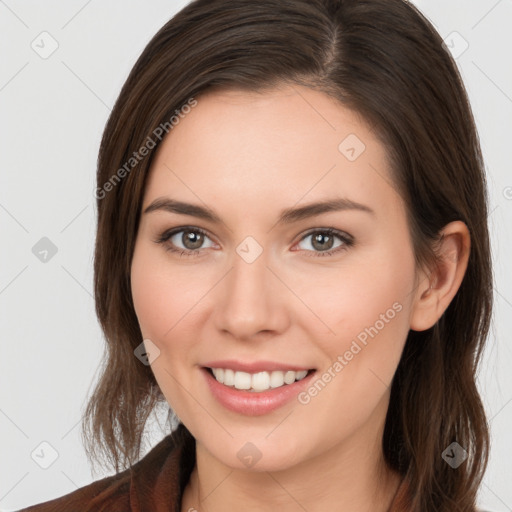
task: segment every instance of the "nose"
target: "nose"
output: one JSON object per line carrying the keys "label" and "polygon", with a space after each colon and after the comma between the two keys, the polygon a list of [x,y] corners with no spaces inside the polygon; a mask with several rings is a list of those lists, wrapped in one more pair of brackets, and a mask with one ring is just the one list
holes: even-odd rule
{"label": "nose", "polygon": [[231,269],[217,288],[217,294],[215,302],[215,326],[224,333],[229,333],[233,338],[241,340],[253,340],[257,337],[275,335],[285,331],[289,323],[289,312],[287,308],[290,293],[275,275],[275,271],[270,270],[265,251],[254,261],[249,263],[237,254],[233,256]]}

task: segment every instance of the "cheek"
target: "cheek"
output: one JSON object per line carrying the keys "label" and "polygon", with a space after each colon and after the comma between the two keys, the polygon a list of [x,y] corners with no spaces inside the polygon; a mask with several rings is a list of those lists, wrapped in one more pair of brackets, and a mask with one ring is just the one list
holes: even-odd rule
{"label": "cheek", "polygon": [[172,338],[173,330],[180,324],[188,322],[194,314],[193,308],[199,301],[204,292],[201,285],[201,277],[190,267],[184,267],[178,271],[171,272],[167,256],[164,250],[156,252],[153,248],[142,245],[136,248],[133,259],[131,271],[131,287],[134,306],[143,335],[160,343]]}
{"label": "cheek", "polygon": [[[307,408],[318,420],[319,424],[323,421],[333,425],[333,432],[337,432],[342,424],[345,433],[361,427],[382,401],[385,396],[397,368],[409,328],[410,290],[414,276],[414,263],[412,255],[399,255],[390,251],[383,251],[372,261],[363,259],[340,270],[339,277],[317,281],[316,294],[310,294],[312,308],[334,333],[315,336],[316,343],[325,355],[325,363],[318,373],[319,382],[313,381],[311,386],[300,398]],[[319,331],[324,325],[317,321],[315,329]]]}
{"label": "cheek", "polygon": [[174,310],[175,304],[172,303],[172,297],[169,293],[165,282],[141,251],[134,256],[131,274],[131,287],[134,306],[142,333],[144,337],[157,340],[161,339],[166,331],[172,326],[170,312]]}
{"label": "cheek", "polygon": [[387,374],[398,361],[409,329],[409,313],[412,287],[414,282],[414,259],[412,254],[397,251],[392,248],[384,248],[377,254],[373,254],[366,258],[359,258],[357,262],[341,268],[336,278],[332,273],[324,278],[316,276],[315,292],[309,295],[313,309],[324,324],[329,327],[330,335],[319,337],[322,342],[322,348],[332,361],[349,351],[346,358],[354,361],[358,360],[361,364],[374,363],[386,368]]}
{"label": "cheek", "polygon": [[195,284],[191,284],[190,272],[170,272],[166,253],[162,249],[162,254],[146,244],[140,243],[135,249],[131,270],[131,288],[134,307],[143,337],[150,340],[158,347],[160,354],[150,365],[159,386],[168,402],[180,417],[186,417],[187,407],[183,406],[184,400],[178,383],[187,383],[187,365],[183,363],[191,356],[191,343],[172,343],[182,335],[187,325],[193,318],[193,305],[200,299],[199,291],[194,292]]}

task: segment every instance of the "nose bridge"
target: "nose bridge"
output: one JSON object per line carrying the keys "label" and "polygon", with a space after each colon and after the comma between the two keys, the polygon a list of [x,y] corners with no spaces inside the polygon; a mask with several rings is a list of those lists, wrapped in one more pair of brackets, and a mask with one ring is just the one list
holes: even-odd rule
{"label": "nose bridge", "polygon": [[257,247],[252,240],[246,240],[237,247],[231,261],[231,270],[227,275],[220,290],[221,296],[217,304],[217,325],[220,329],[230,331],[236,338],[247,338],[263,330],[279,330],[282,326],[283,312],[276,286],[275,277],[267,267],[270,263],[267,252],[261,246]]}

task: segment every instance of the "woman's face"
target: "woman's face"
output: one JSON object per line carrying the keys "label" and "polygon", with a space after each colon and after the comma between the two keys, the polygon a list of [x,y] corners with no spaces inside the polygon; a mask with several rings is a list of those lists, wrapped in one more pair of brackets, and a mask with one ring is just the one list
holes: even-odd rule
{"label": "woman's face", "polygon": [[[414,305],[415,264],[404,205],[392,181],[384,147],[360,117],[320,92],[294,85],[259,94],[237,91],[211,92],[196,99],[198,103],[164,139],[153,162],[146,188],[131,272],[133,301],[156,379],[166,399],[202,449],[219,462],[232,467],[270,470],[285,469],[316,457],[344,453],[355,458],[379,446],[389,400],[390,385],[408,333]],[[212,366],[220,382],[212,375]]]}

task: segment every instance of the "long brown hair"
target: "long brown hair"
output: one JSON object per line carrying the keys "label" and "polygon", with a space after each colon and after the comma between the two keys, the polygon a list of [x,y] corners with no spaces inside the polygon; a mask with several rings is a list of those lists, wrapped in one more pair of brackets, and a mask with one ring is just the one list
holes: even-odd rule
{"label": "long brown hair", "polygon": [[[98,220],[94,267],[96,311],[107,342],[102,374],[86,408],[82,430],[89,457],[109,463],[118,471],[139,460],[144,426],[155,405],[165,400],[150,369],[133,355],[142,338],[133,305],[130,286],[130,270],[146,178],[163,133],[172,131],[170,119],[179,117],[184,105],[200,100],[200,94],[217,87],[261,91],[283,83],[304,85],[323,92],[361,114],[387,148],[393,171],[393,180],[407,207],[410,232],[418,265],[436,265],[435,243],[442,228],[451,221],[461,220],[470,228],[471,250],[465,278],[451,304],[434,327],[422,332],[410,331],[392,386],[383,440],[384,455],[389,466],[408,478],[414,511],[474,511],[476,494],[488,462],[489,438],[487,421],[475,380],[490,323],[492,304],[492,276],[487,221],[487,195],[484,166],[472,112],[457,67],[431,23],[410,3],[398,0],[194,0],[164,25],[144,49],[125,83],[106,126],[99,151],[96,192]],[[455,470],[441,456],[450,443],[456,442],[469,453],[466,461]],[[150,148],[143,157],[143,147]]]}

